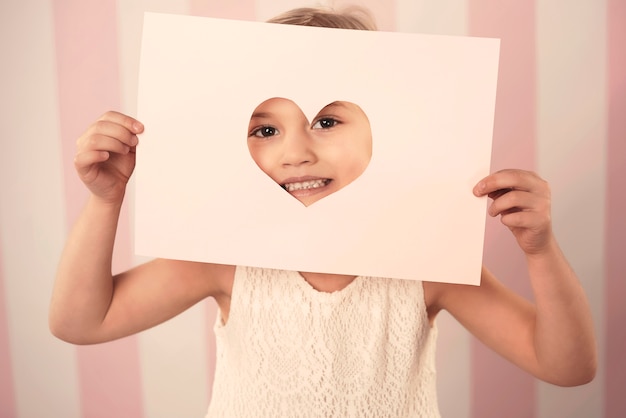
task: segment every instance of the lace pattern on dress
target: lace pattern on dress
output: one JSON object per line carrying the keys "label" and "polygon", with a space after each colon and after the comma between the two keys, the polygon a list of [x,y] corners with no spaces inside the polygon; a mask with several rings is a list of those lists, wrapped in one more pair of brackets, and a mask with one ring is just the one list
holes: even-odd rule
{"label": "lace pattern on dress", "polygon": [[298,272],[244,267],[238,267],[235,274],[228,322],[224,324],[219,318],[215,328],[217,343],[217,361],[212,400],[207,417],[439,417],[436,394],[434,351],[437,331],[428,324],[422,282],[366,277],[358,277],[344,289],[330,293],[316,291]]}

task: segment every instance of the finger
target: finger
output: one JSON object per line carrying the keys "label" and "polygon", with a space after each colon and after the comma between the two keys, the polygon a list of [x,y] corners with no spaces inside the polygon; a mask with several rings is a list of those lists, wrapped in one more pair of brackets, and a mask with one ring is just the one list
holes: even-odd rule
{"label": "finger", "polygon": [[144,125],[136,119],[122,113],[114,111],[108,111],[102,115],[99,119],[99,121],[106,121],[115,123],[124,127],[129,131],[135,134],[142,133],[144,129]]}
{"label": "finger", "polygon": [[526,212],[520,211],[503,214],[500,219],[501,223],[506,226],[510,228],[529,228],[533,226],[535,222],[533,219],[533,214]]}
{"label": "finger", "polygon": [[77,141],[77,149],[83,149],[94,148],[94,144],[102,138],[105,137],[112,139],[127,147],[134,147],[138,144],[138,140],[137,136],[122,126],[109,121],[96,121]]}
{"label": "finger", "polygon": [[90,136],[78,147],[78,152],[93,151],[106,151],[121,154],[127,154],[133,147],[119,140],[118,138],[99,134],[95,134]]}
{"label": "finger", "polygon": [[514,190],[515,189],[509,188],[505,188],[503,189],[499,189],[495,191],[488,193],[488,197],[494,200],[497,199],[505,194]]}
{"label": "finger", "polygon": [[547,183],[536,174],[532,172],[522,170],[508,169],[499,171],[488,176],[481,180],[475,187],[473,191],[475,195],[480,196],[495,194],[497,197],[507,191],[514,190],[520,190],[540,193],[543,194],[547,188]]}
{"label": "finger", "polygon": [[546,199],[533,193],[521,191],[511,191],[495,199],[489,207],[488,212],[490,216],[495,216],[522,211],[531,211],[538,212],[550,210],[548,209],[549,204]]}
{"label": "finger", "polygon": [[137,134],[143,131],[143,126],[138,128],[133,126],[138,122],[131,118],[116,112],[108,112],[90,126],[87,130],[77,141],[77,147],[79,147],[93,135],[103,135],[115,138],[125,143],[129,146],[136,146],[138,142]]}
{"label": "finger", "polygon": [[95,164],[101,163],[108,160],[110,156],[110,153],[106,151],[96,150],[92,150],[90,151],[82,152],[75,155],[74,162],[75,167],[78,173],[82,174],[90,170],[91,167]]}
{"label": "finger", "polygon": [[500,219],[502,224],[510,228],[538,229],[543,228],[550,223],[549,216],[539,212],[519,211],[511,211],[513,212],[503,213]]}

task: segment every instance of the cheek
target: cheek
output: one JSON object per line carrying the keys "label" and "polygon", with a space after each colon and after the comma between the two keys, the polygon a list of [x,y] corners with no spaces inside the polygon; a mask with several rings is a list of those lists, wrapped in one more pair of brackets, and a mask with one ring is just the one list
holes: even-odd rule
{"label": "cheek", "polygon": [[352,136],[352,140],[349,145],[349,149],[351,154],[351,159],[356,170],[358,170],[362,173],[370,162],[372,154],[372,138],[371,133],[367,130],[363,129],[358,131]]}
{"label": "cheek", "polygon": [[353,142],[347,143],[340,149],[334,153],[334,162],[340,182],[344,185],[353,181],[363,173],[367,167],[371,159],[371,141],[364,141],[356,143]]}
{"label": "cheek", "polygon": [[248,147],[252,158],[257,165],[265,174],[270,175],[271,169],[273,165],[272,163],[274,159],[271,147],[265,146],[262,144],[253,144]]}

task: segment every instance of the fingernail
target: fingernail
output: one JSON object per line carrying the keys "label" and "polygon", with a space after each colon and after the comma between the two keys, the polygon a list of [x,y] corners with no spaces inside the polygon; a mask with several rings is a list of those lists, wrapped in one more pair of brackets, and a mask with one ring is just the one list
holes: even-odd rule
{"label": "fingernail", "polygon": [[143,124],[142,124],[139,122],[134,122],[133,125],[133,131],[137,133],[142,131],[143,129]]}

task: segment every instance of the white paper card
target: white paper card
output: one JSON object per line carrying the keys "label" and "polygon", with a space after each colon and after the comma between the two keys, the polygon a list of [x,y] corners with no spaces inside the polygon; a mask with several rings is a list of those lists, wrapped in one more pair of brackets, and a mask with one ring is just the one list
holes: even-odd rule
{"label": "white paper card", "polygon": [[[473,185],[489,173],[497,75],[499,41],[494,39],[329,29],[151,13],[145,14],[140,68],[138,117],[146,126],[137,149],[135,208],[135,246],[139,255],[208,262],[294,270],[472,284],[479,284],[487,199],[472,196]],[[371,156],[362,173],[341,188],[306,206],[279,185],[288,169],[299,170],[289,188],[328,187],[338,184],[352,162],[352,149],[338,148],[347,141],[359,143],[349,129],[357,125],[352,119],[338,120],[324,106],[338,102],[346,104],[336,112],[359,108],[369,124]],[[288,112],[258,106],[275,97]],[[274,120],[290,113],[299,117]],[[250,136],[254,123],[261,127]],[[316,195],[317,189],[299,193]]]}

